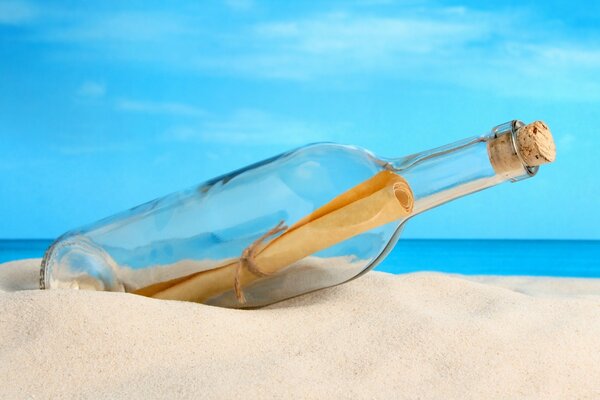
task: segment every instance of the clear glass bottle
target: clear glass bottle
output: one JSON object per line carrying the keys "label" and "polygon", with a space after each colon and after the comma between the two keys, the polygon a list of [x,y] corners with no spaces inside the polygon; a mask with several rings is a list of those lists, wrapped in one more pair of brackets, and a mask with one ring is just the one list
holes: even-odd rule
{"label": "clear glass bottle", "polygon": [[[44,289],[67,288],[129,292],[160,298],[196,301],[219,306],[239,308],[262,306],[305,293],[339,284],[360,276],[378,264],[394,246],[405,222],[415,215],[454,199],[508,181],[518,181],[535,175],[539,164],[553,160],[553,154],[539,154],[539,143],[530,143],[532,134],[522,133],[525,125],[517,120],[494,127],[490,133],[424,152],[397,159],[384,159],[357,147],[326,143],[309,145],[280,155],[214,179],[195,187],[169,195],[63,235],[49,247],[42,262],[40,285]],[[406,179],[414,201],[408,213],[401,218],[346,236],[338,242],[331,240],[330,231],[310,231],[311,238],[324,243],[320,250],[263,274],[251,258],[273,240],[288,233],[296,224],[319,209],[350,189],[387,171]],[[182,291],[172,290],[191,278],[201,278],[208,282],[220,279],[220,289],[202,294],[202,286],[194,286]],[[249,279],[239,280],[241,271]]]}

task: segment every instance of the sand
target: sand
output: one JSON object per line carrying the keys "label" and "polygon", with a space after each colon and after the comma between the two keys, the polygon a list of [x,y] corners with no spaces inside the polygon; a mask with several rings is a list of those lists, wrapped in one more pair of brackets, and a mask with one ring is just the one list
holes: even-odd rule
{"label": "sand", "polygon": [[468,278],[434,273],[419,273],[398,276],[373,272],[347,284],[300,297],[259,310],[230,310],[190,303],[158,300],[129,294],[68,290],[36,291],[38,259],[0,264],[0,398],[59,398],[128,399],[175,398],[358,398],[481,399],[536,398],[600,399],[600,280],[476,277]]}

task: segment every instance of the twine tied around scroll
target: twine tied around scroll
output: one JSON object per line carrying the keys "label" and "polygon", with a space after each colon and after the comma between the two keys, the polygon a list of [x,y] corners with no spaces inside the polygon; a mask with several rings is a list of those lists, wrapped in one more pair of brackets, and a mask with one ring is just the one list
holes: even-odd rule
{"label": "twine tied around scroll", "polygon": [[240,304],[245,304],[246,300],[241,285],[241,274],[244,267],[253,274],[259,277],[264,277],[274,274],[261,270],[258,266],[255,261],[256,252],[260,245],[268,238],[288,229],[283,220],[274,227],[268,231],[244,249],[239,259],[234,281],[234,291],[237,299]]}

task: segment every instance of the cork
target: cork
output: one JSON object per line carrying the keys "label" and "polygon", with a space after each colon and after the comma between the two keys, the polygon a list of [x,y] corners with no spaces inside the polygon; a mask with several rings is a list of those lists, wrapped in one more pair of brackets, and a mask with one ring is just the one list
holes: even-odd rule
{"label": "cork", "polygon": [[488,150],[491,163],[495,171],[499,174],[509,176],[518,175],[519,171],[523,171],[523,167],[536,167],[554,161],[556,156],[556,148],[550,131],[547,125],[541,121],[535,121],[536,122],[523,126],[516,131],[514,137],[509,133],[498,136],[488,142]]}
{"label": "cork", "polygon": [[528,125],[521,127],[517,132],[517,145],[519,153],[526,165],[531,167],[546,164],[554,161],[556,156],[556,148],[550,131],[547,125],[541,121],[536,121]]}

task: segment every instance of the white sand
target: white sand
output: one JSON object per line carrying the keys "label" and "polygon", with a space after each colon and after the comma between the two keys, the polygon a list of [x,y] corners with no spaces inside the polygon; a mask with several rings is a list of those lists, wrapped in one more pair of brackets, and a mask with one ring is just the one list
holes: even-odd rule
{"label": "white sand", "polygon": [[301,297],[260,310],[247,311],[224,309],[190,303],[155,300],[128,294],[61,290],[50,291],[28,290],[37,286],[37,259],[0,265],[0,398],[109,398],[351,398],[488,399],[531,398],[600,399],[600,282],[596,280],[576,280],[517,278],[469,278],[429,273],[396,276],[372,272],[348,284]]}

